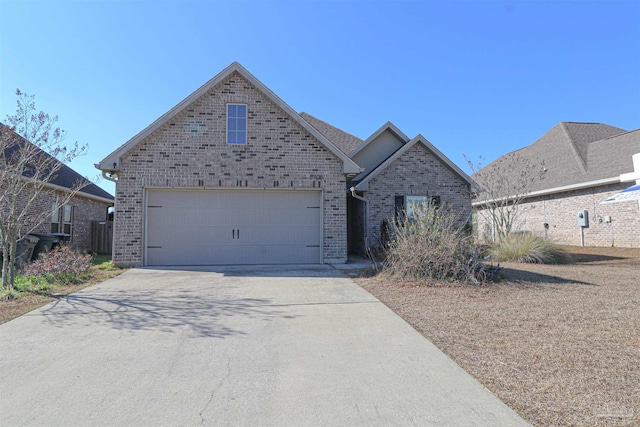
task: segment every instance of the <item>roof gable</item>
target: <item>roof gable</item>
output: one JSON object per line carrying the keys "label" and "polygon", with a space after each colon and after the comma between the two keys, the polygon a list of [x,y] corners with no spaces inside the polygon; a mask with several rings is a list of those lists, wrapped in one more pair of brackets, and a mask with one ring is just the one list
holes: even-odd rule
{"label": "roof gable", "polygon": [[[84,177],[68,166],[54,158],[54,160],[61,165],[57,173],[48,183],[54,186],[61,187],[69,190],[75,187],[82,182],[87,184],[75,194],[79,196],[87,196],[100,199],[106,202],[111,202],[115,199],[113,196]],[[3,156],[9,156],[25,144],[33,145],[43,155],[49,158],[53,157],[18,134],[6,125],[0,123],[0,133],[7,132],[11,132],[16,142],[13,146],[7,147]],[[28,176],[27,171],[22,175]]]}
{"label": "roof gable", "polygon": [[404,144],[410,141],[410,138],[397,128],[392,122],[388,121],[378,129],[364,141],[349,153],[349,157],[353,158],[356,155],[363,150],[378,138],[383,132],[387,131],[394,135],[396,138]]}
{"label": "roof gable", "polygon": [[331,152],[343,162],[343,172],[347,174],[355,174],[360,172],[360,168],[343,152],[339,149],[320,132],[312,126],[268,88],[237,62],[234,62],[163,115],[128,141],[106,157],[95,167],[107,172],[115,172],[119,169],[120,158],[177,115],[183,111],[205,94],[235,72],[250,83],[275,104],[284,111],[297,123],[314,137]]}
{"label": "roof gable", "polygon": [[349,155],[355,162],[364,168],[364,171],[354,178],[354,181],[360,181],[410,140],[406,135],[390,122],[387,122],[377,130],[366,140],[352,151]]}
{"label": "roof gable", "polygon": [[366,191],[368,188],[368,183],[404,154],[410,149],[417,144],[421,144],[444,164],[471,186],[475,188],[477,185],[473,180],[425,138],[419,134],[404,145],[372,171],[358,182],[353,186],[356,191]]}

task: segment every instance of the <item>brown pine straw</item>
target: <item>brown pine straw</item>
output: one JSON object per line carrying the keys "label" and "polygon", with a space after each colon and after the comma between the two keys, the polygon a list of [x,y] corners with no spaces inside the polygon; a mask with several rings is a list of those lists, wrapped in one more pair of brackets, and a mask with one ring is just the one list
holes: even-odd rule
{"label": "brown pine straw", "polygon": [[538,426],[640,426],[640,249],[596,248],[565,247],[577,262],[572,265],[549,265],[505,263],[504,282],[481,287],[433,281],[429,283],[400,282],[381,276],[358,279],[358,283],[401,316],[523,417]]}

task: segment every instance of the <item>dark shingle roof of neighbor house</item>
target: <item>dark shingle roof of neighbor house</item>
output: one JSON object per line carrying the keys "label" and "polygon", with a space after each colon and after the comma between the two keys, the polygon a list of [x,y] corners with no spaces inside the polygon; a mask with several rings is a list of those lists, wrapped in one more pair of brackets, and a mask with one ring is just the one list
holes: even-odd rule
{"label": "dark shingle roof of neighbor house", "polygon": [[314,128],[330,141],[344,153],[348,154],[359,145],[363,142],[363,140],[339,129],[302,111],[299,115]]}
{"label": "dark shingle roof of neighbor house", "polygon": [[[527,160],[533,165],[544,165],[545,170],[544,179],[536,181],[531,188],[531,192],[541,192],[557,188],[613,178],[625,173],[633,172],[632,155],[640,152],[640,129],[629,132],[619,128],[604,124],[592,123],[560,122],[532,144],[528,146],[505,155],[488,165],[472,176],[489,173],[498,161],[505,160],[516,157]],[[513,171],[515,177],[518,171]]]}
{"label": "dark shingle roof of neighbor house", "polygon": [[[66,165],[62,164],[61,168],[49,183],[62,187],[68,188],[72,188],[82,181],[88,181],[78,173]],[[89,184],[84,187],[79,191],[78,195],[82,197],[82,193],[113,201],[114,197],[106,191],[89,181]],[[5,151],[5,156],[10,156],[12,152],[16,150],[19,144],[31,144],[31,143],[5,125],[0,122],[0,133],[5,132],[11,132],[17,138],[17,144],[11,147],[8,147]],[[51,157],[49,154],[43,151],[44,155]],[[26,172],[24,175],[28,175]]]}

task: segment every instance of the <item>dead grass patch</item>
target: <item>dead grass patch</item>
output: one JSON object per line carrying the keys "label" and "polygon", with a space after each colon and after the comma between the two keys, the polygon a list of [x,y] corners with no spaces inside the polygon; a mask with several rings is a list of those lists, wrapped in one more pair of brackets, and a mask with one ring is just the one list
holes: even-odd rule
{"label": "dead grass patch", "polygon": [[446,285],[422,286],[412,283],[398,283],[379,277],[357,279],[359,284],[378,298],[439,347],[510,406],[537,426],[640,426],[640,249],[631,249],[565,247],[577,263],[572,265],[504,264],[505,281],[483,287]]}

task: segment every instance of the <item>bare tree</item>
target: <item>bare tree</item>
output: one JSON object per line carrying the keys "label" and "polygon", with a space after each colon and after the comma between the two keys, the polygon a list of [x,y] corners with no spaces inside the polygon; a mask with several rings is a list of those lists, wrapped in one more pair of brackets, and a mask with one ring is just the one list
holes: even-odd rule
{"label": "bare tree", "polygon": [[25,235],[35,230],[52,216],[51,206],[64,206],[81,189],[90,183],[86,180],[75,183],[69,188],[56,185],[55,180],[64,163],[86,153],[87,145],[80,145],[76,142],[68,147],[63,144],[67,133],[56,126],[57,116],[52,117],[41,111],[36,110],[34,96],[16,90],[17,100],[16,115],[7,116],[7,124],[0,124],[0,236],[3,256],[2,269],[2,287],[10,290],[13,286],[16,270],[16,258],[17,241]]}
{"label": "bare tree", "polygon": [[492,226],[493,240],[502,240],[510,234],[519,217],[521,202],[531,193],[535,183],[544,179],[545,171],[544,162],[536,163],[525,157],[519,156],[514,152],[502,157],[484,168],[481,161],[476,165],[465,156],[467,162],[473,173],[472,177],[482,190],[476,195],[477,213]]}

